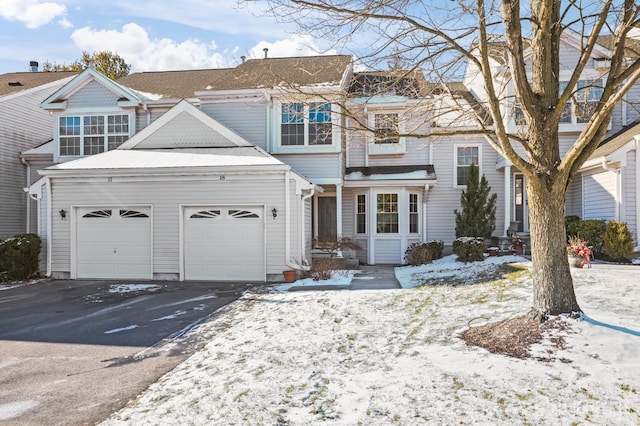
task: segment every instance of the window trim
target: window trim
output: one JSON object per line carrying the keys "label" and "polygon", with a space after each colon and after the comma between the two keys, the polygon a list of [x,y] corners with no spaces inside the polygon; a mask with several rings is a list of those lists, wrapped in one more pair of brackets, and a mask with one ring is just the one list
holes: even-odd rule
{"label": "window trim", "polygon": [[[103,137],[103,149],[102,153],[116,148],[109,149],[109,136],[116,136],[114,137],[124,136],[125,138],[118,146],[125,142],[135,134],[135,116],[132,112],[124,111],[108,111],[104,112],[68,113],[57,115],[54,122],[55,143],[54,161],[64,161],[88,156],[96,154],[85,154],[85,150],[90,137]],[[79,134],[70,136],[79,138],[79,154],[61,154],[61,139],[67,137],[67,135],[61,135],[62,120],[74,119],[72,118],[79,118]],[[117,117],[120,116],[126,116],[128,121],[128,128],[127,132],[117,132],[109,133],[109,117]],[[102,121],[103,133],[97,134],[85,133],[85,120],[89,117],[102,117]]]}
{"label": "window trim", "polygon": [[392,109],[377,108],[367,112],[367,120],[370,131],[367,132],[367,151],[369,155],[397,155],[406,153],[406,137],[402,136],[398,137],[398,142],[392,143],[376,143],[376,134],[375,130],[376,118],[377,115],[387,115],[396,114],[398,121],[398,131],[401,135],[405,130],[405,119],[403,113],[396,108]]}
{"label": "window trim", "polygon": [[482,143],[471,143],[467,144],[454,144],[453,149],[453,188],[466,188],[468,185],[458,185],[458,169],[460,166],[458,163],[458,149],[463,148],[475,147],[478,148],[478,164],[477,164],[479,176],[482,176],[483,172],[482,163]]}
{"label": "window trim", "polygon": [[[369,235],[369,226],[368,228],[369,220],[369,206],[367,193],[362,192],[354,194],[355,198],[354,203],[355,203],[354,214],[354,234],[359,235]],[[360,232],[358,227],[359,223],[358,218],[364,218],[364,232]],[[362,212],[359,211],[360,204],[359,200],[361,196],[363,199],[364,211]]]}
{"label": "window trim", "polygon": [[[312,100],[302,102],[293,100],[282,100],[273,104],[274,115],[273,122],[273,136],[272,153],[278,153],[315,152],[339,152],[341,147],[340,116],[337,104],[323,99],[310,99]],[[282,111],[284,106],[290,104],[302,104],[303,108],[304,143],[300,145],[282,145],[282,126],[283,115]],[[326,104],[330,105],[331,132],[331,144],[310,144],[309,141],[311,123],[309,119],[309,113],[311,104]]]}

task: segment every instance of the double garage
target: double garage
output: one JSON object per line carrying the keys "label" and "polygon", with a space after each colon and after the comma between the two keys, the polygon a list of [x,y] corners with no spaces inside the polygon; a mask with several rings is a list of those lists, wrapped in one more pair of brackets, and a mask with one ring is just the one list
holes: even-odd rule
{"label": "double garage", "polygon": [[[180,256],[182,280],[231,280],[264,281],[266,272],[265,245],[265,207],[258,205],[214,205],[210,206],[180,206]],[[72,250],[73,269],[77,278],[134,279],[153,279],[154,216],[152,206],[113,206],[79,207],[74,209],[75,237],[76,244]]]}

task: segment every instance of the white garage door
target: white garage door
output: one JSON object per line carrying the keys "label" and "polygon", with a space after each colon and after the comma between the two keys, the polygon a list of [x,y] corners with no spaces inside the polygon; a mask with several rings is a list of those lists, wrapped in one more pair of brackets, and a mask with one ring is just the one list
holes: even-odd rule
{"label": "white garage door", "polygon": [[184,215],[184,272],[186,280],[224,280],[265,281],[265,260],[264,207],[258,206],[226,207],[193,207],[185,208]]}
{"label": "white garage door", "polygon": [[78,208],[76,218],[76,278],[137,279],[152,279],[151,216],[151,208],[126,208],[114,207],[112,208]]}

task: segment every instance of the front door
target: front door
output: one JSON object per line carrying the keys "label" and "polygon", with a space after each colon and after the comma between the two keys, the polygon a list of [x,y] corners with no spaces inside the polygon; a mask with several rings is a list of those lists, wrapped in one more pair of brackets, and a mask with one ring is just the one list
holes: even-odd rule
{"label": "front door", "polygon": [[317,199],[317,231],[316,235],[319,246],[325,245],[323,243],[336,241],[337,235],[337,218],[336,209],[337,207],[336,196],[319,196]]}
{"label": "front door", "polygon": [[524,175],[520,173],[514,174],[514,220],[511,227],[511,232],[528,232],[529,227],[528,218],[528,204],[526,190],[526,180]]}

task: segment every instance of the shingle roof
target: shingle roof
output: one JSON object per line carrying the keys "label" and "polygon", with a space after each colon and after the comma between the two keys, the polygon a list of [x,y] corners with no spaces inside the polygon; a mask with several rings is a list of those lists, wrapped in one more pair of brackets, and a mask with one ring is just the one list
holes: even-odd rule
{"label": "shingle roof", "polygon": [[327,55],[321,56],[253,59],[248,60],[234,68],[182,71],[150,72],[136,73],[120,78],[118,82],[139,92],[160,95],[165,98],[185,98],[194,97],[194,92],[208,90],[227,90],[321,85],[334,85],[340,83],[352,60],[351,56],[345,55]]}
{"label": "shingle roof", "polygon": [[[630,58],[640,58],[640,40],[632,38],[627,38],[625,45],[625,55]],[[612,50],[615,39],[614,35],[608,35],[604,36],[599,36],[597,40],[600,45],[610,50]]]}
{"label": "shingle roof", "polygon": [[63,71],[59,72],[23,72],[9,73],[0,75],[0,96],[7,95],[16,92],[32,88],[75,75],[77,74],[77,72],[71,71]]}
{"label": "shingle roof", "polygon": [[354,73],[349,89],[350,94],[356,96],[368,96],[386,93],[393,90],[397,95],[406,96],[410,98],[415,98],[427,96],[430,92],[429,87],[421,70],[390,70],[386,71],[371,71]]}
{"label": "shingle roof", "polygon": [[628,143],[628,142],[632,140],[634,136],[640,134],[640,119],[639,119],[610,136],[602,141],[600,145],[589,158],[593,159],[606,156],[611,154]]}

